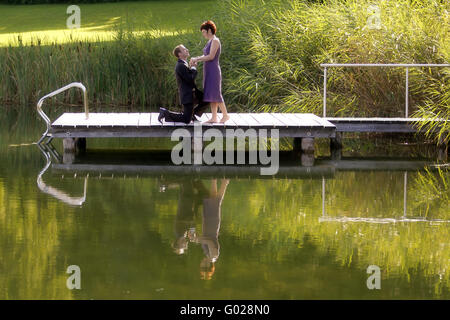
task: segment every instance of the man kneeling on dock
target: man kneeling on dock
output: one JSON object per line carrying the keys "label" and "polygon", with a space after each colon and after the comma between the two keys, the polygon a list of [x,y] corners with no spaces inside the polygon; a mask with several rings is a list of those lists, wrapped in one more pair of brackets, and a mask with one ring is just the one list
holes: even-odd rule
{"label": "man kneeling on dock", "polygon": [[[203,92],[198,89],[195,83],[195,79],[197,75],[196,64],[190,68],[186,59],[189,57],[189,50],[183,45],[178,45],[173,51],[174,56],[178,59],[175,69],[175,74],[177,82],[180,100],[184,110],[180,113],[171,112],[164,108],[160,108],[158,119],[161,123],[163,119],[169,122],[183,122],[187,124],[199,117],[203,114],[209,104],[203,101]],[[195,100],[198,100],[198,105],[194,107]]]}

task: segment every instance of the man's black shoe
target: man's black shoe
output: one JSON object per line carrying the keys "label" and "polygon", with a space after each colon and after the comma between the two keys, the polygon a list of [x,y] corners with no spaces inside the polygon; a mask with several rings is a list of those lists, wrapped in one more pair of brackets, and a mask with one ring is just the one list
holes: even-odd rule
{"label": "man's black shoe", "polygon": [[162,124],[163,122],[161,121],[165,118],[165,114],[166,110],[165,108],[160,108],[159,111],[158,121]]}

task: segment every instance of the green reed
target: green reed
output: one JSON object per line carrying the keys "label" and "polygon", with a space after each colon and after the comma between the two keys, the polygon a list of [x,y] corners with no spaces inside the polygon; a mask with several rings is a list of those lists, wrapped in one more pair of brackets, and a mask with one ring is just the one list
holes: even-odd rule
{"label": "green reed", "polygon": [[[172,48],[180,42],[189,43],[188,35],[167,37],[158,37],[149,32],[138,35],[127,29],[117,29],[113,41],[75,41],[63,45],[54,43],[50,45],[41,45],[39,40],[26,47],[19,42],[17,47],[0,48],[0,67],[3,71],[0,75],[0,102],[4,104],[25,105],[33,105],[45,94],[74,81],[82,82],[88,89],[88,98],[91,106],[96,107],[104,106],[147,107],[172,106],[176,104],[176,88],[173,70],[176,59],[171,55]],[[82,94],[74,90],[61,95],[56,98],[59,103],[73,105],[82,103]]]}
{"label": "green reed", "polygon": [[[449,38],[450,26],[448,22],[450,6],[448,2],[436,1],[413,1],[405,0],[376,2],[380,10],[380,27],[375,29],[369,21],[373,13],[368,10],[373,1],[329,0],[322,3],[312,3],[298,0],[282,1],[248,1],[224,0],[222,8],[220,21],[226,30],[221,31],[227,59],[224,63],[226,87],[227,92],[232,94],[231,100],[245,109],[261,111],[275,110],[289,112],[313,112],[321,114],[322,103],[323,73],[320,63],[448,63],[450,52]],[[378,116],[403,117],[405,98],[405,68],[329,68],[328,83],[328,114],[332,116]],[[436,108],[442,112],[448,109],[448,94],[450,86],[445,68],[410,68],[410,114],[425,107],[426,112]]]}

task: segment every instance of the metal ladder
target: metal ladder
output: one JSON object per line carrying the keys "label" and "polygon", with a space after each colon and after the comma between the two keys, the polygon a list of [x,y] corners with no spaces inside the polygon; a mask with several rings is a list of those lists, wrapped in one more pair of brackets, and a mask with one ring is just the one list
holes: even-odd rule
{"label": "metal ladder", "polygon": [[83,96],[84,104],[86,119],[88,119],[89,115],[87,95],[87,90],[85,86],[81,83],[77,82],[73,82],[44,96],[38,101],[37,106],[37,111],[46,123],[47,128],[42,137],[38,140],[37,144],[40,145],[46,137],[50,137],[44,144],[49,144],[53,138],[49,132],[51,125],[51,121],[47,115],[43,112],[42,107],[43,102],[48,98],[50,98],[67,90],[74,87],[81,89],[83,92]]}

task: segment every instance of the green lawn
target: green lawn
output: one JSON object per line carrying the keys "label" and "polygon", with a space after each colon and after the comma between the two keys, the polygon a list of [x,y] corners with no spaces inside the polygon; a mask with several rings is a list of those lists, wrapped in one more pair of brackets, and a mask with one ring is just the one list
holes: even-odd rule
{"label": "green lawn", "polygon": [[66,21],[69,16],[66,12],[68,4],[28,5],[0,5],[0,46],[4,46],[9,44],[16,45],[19,34],[25,43],[29,43],[31,39],[40,38],[44,43],[57,42],[62,43],[70,41],[70,35],[72,39],[105,40],[111,39],[115,25],[122,23],[132,24],[136,31],[147,31],[152,33],[156,36],[162,36],[170,34],[184,33],[198,27],[205,19],[211,19],[210,15],[216,3],[214,0],[196,0],[184,1],[175,1],[124,2],[116,3],[88,4],[79,4],[81,11],[81,28],[76,30],[67,29]]}

